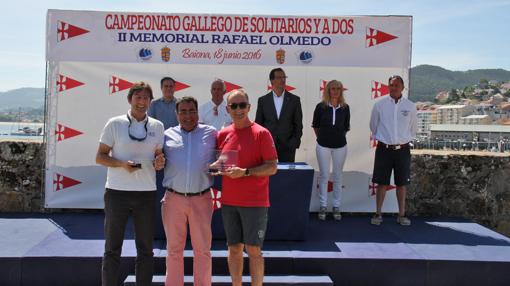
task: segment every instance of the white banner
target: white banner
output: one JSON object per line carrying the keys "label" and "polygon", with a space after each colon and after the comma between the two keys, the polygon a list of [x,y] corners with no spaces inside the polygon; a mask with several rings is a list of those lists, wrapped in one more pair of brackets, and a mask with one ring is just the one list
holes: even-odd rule
{"label": "white banner", "polygon": [[[152,85],[155,98],[160,97],[159,82],[162,77],[171,76],[177,81],[176,97],[187,95],[197,97],[200,104],[210,100],[210,83],[217,78],[225,80],[228,90],[241,87],[248,92],[252,106],[250,117],[254,119],[257,99],[268,92],[268,74],[271,69],[278,66],[283,68],[288,76],[287,89],[300,96],[303,109],[304,136],[295,160],[306,162],[318,170],[315,152],[315,139],[311,126],[312,115],[326,82],[333,79],[340,80],[346,89],[344,93],[351,110],[351,131],[347,134],[348,154],[344,170],[344,189],[342,197],[342,212],[373,212],[375,205],[374,186],[370,183],[374,153],[368,125],[371,108],[375,101],[388,95],[387,80],[393,74],[401,74],[407,84],[410,65],[411,31],[411,17],[354,17],[211,15],[69,11],[50,10],[48,14],[47,33],[47,60],[49,64],[48,82],[49,82],[46,190],[46,208],[102,208],[106,169],[95,164],[99,135],[108,118],[125,113],[129,108],[126,97],[128,89],[134,82],[145,81]],[[389,193],[384,211],[397,210],[396,202]],[[317,192],[315,187],[310,210],[318,209]]]}

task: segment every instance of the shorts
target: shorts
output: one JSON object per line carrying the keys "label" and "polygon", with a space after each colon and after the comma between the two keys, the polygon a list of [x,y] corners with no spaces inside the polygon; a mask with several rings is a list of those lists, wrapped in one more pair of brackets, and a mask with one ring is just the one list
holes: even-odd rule
{"label": "shorts", "polygon": [[410,184],[410,167],[411,159],[410,148],[403,148],[396,150],[390,149],[380,145],[378,145],[376,149],[374,168],[372,178],[372,182],[381,185],[390,185],[392,171],[394,171],[394,181],[396,186],[405,186]]}
{"label": "shorts", "polygon": [[221,209],[224,227],[227,240],[227,245],[233,245],[241,243],[249,245],[262,247],[264,240],[267,226],[268,216],[268,207],[245,207],[222,205]]}

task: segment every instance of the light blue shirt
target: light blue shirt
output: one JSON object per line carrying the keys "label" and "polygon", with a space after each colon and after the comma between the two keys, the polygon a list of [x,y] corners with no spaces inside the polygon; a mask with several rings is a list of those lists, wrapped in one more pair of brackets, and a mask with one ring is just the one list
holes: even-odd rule
{"label": "light blue shirt", "polygon": [[165,102],[162,97],[158,99],[153,100],[147,112],[149,116],[154,118],[162,122],[165,130],[171,127],[177,126],[179,124],[177,119],[176,112],[176,98],[169,102]]}
{"label": "light blue shirt", "polygon": [[163,186],[174,190],[181,193],[197,193],[202,191],[211,186],[214,181],[208,172],[210,164],[215,161],[216,145],[216,129],[208,125],[199,124],[196,128],[190,132],[183,130],[180,125],[167,129],[164,133],[164,150],[166,162],[164,173]]}

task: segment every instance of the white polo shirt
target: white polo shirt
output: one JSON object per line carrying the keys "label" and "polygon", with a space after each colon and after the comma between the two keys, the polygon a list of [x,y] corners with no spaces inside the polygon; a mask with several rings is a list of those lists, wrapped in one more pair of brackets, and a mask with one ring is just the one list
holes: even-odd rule
{"label": "white polo shirt", "polygon": [[217,108],[217,116],[214,110],[216,106],[214,102],[209,101],[205,103],[199,107],[199,122],[204,124],[213,126],[218,131],[232,123],[232,120],[226,109],[226,103],[224,99],[221,104]]}
{"label": "white polo shirt", "polygon": [[403,96],[397,103],[389,95],[385,98],[381,99],[374,104],[371,115],[370,122],[370,129],[372,133],[377,140],[386,144],[394,145],[407,143],[411,141],[415,138],[417,130],[417,112],[415,104]]}
{"label": "white polo shirt", "polygon": [[[153,163],[155,156],[155,149],[162,148],[164,140],[164,130],[163,123],[148,116],[142,121],[138,121],[130,115],[131,123],[128,134],[129,121],[126,113],[110,119],[105,126],[100,137],[100,142],[112,148],[111,151],[111,156],[116,159],[123,160],[130,160],[136,163],[142,163],[142,168],[130,173],[123,168],[117,167],[108,167],[107,172],[106,188],[125,191],[152,191],[156,190],[156,175]],[[142,141],[133,140],[129,137],[129,133],[137,138],[143,138],[147,133],[147,137]],[[145,124],[147,128],[145,132]]]}

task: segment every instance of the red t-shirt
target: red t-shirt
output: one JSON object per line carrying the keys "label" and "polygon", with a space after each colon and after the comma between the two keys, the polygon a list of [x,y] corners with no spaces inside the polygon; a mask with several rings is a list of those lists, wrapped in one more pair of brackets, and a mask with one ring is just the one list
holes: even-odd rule
{"label": "red t-shirt", "polygon": [[[221,130],[218,134],[217,145],[220,150],[231,158],[237,157],[237,162],[230,162],[241,168],[251,168],[256,167],[267,161],[278,159],[272,136],[268,130],[254,122],[251,126],[241,129],[236,129],[233,124]],[[250,207],[269,207],[269,177],[250,176],[233,179],[223,175],[222,186],[221,203],[226,205]]]}

